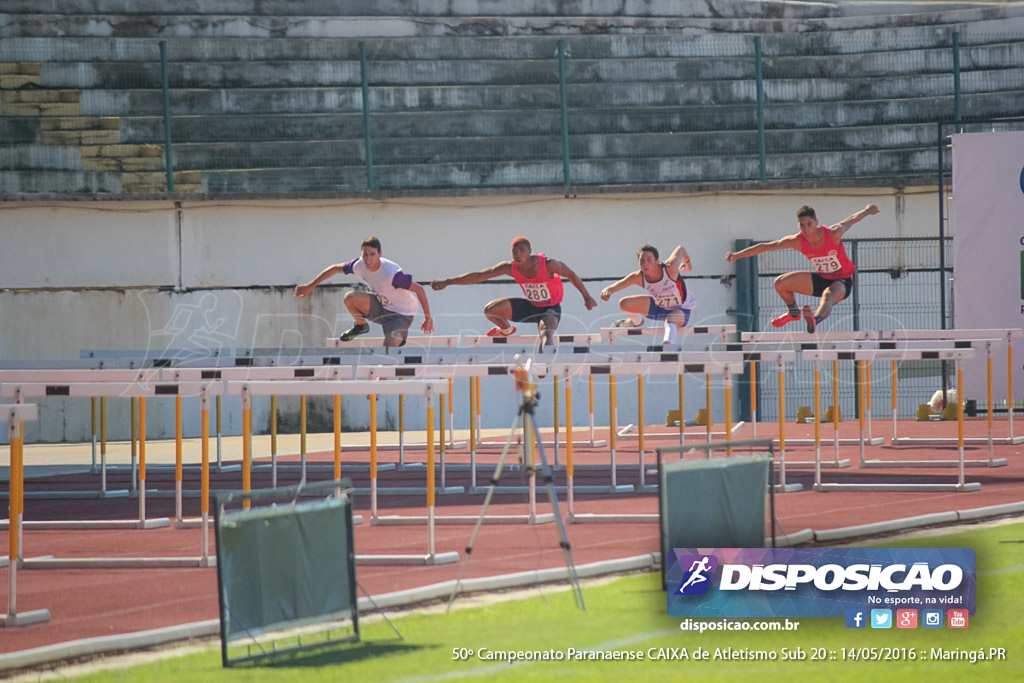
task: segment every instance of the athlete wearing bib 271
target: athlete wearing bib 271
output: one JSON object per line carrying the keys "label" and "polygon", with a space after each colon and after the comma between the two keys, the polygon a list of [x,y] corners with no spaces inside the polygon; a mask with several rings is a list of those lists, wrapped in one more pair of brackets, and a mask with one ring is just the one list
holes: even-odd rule
{"label": "athlete wearing bib 271", "polygon": [[360,258],[330,266],[324,270],[311,282],[296,286],[294,295],[298,298],[307,297],[321,282],[337,274],[354,274],[361,278],[370,288],[372,292],[348,291],[344,298],[344,303],[354,319],[355,325],[340,336],[341,341],[350,341],[358,336],[369,332],[368,320],[382,325],[385,337],[384,347],[400,347],[406,343],[409,327],[419,306],[423,308],[424,320],[420,328],[425,334],[433,333],[433,323],[425,291],[422,286],[416,283],[394,262],[381,257],[382,252],[380,242],[376,237],[368,237],[362,242]]}
{"label": "athlete wearing bib 271", "polygon": [[[728,252],[725,259],[729,262],[766,252],[790,248],[802,252],[811,262],[815,272],[802,271],[786,273],[775,279],[775,288],[789,310],[771,321],[774,327],[779,327],[803,317],[808,331],[813,333],[820,322],[829,316],[833,306],[852,293],[855,266],[847,255],[841,240],[847,230],[865,217],[879,213],[878,207],[872,204],[830,227],[820,225],[813,208],[805,205],[796,211],[800,232],[772,242],[756,244],[737,252]],[[809,305],[797,308],[795,294],[820,297],[818,308],[813,313]]]}
{"label": "athlete wearing bib 271", "polygon": [[440,290],[450,285],[476,284],[501,276],[510,276],[521,287],[524,297],[496,299],[488,303],[484,310],[485,316],[496,326],[487,333],[491,336],[508,336],[516,332],[516,328],[511,322],[537,322],[541,339],[539,347],[542,352],[552,341],[560,319],[563,290],[562,276],[566,278],[580,293],[588,310],[595,308],[597,304],[574,271],[562,262],[546,257],[544,253],[533,254],[530,242],[524,237],[517,237],[511,242],[512,260],[499,263],[485,270],[467,273],[453,278],[436,280],[431,283],[433,290]]}
{"label": "athlete wearing bib 271", "polygon": [[638,295],[625,297],[619,300],[619,308],[629,316],[614,323],[616,327],[640,327],[645,317],[655,320],[665,320],[663,344],[675,344],[677,337],[677,331],[688,324],[696,303],[694,295],[688,289],[680,273],[690,271],[692,267],[689,256],[681,245],[675,248],[666,262],[660,262],[657,248],[645,243],[637,251],[640,268],[601,291],[601,300],[608,301],[613,294],[631,285],[643,286],[650,295]]}

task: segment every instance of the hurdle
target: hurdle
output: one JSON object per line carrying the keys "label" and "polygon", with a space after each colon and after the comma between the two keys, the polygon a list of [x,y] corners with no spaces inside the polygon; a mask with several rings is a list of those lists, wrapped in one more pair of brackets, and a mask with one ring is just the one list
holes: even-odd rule
{"label": "hurdle", "polygon": [[[220,395],[221,387],[216,383],[174,383],[152,382],[145,384],[134,382],[79,382],[75,383],[49,384],[40,383],[6,384],[0,386],[0,395],[14,398],[21,403],[26,398],[35,398],[59,396],[72,398],[119,397],[134,398],[215,395]],[[139,467],[139,520],[129,521],[110,520],[49,523],[51,522],[31,522],[31,528],[69,528],[156,528],[170,526],[170,519],[147,519],[145,510],[147,490],[146,486],[145,435],[144,426],[140,432]],[[144,402],[141,408],[143,413],[140,417],[144,420]]]}
{"label": "hurdle", "polygon": [[[155,383],[145,386],[134,383],[110,382],[105,383],[84,382],[64,384],[37,384],[5,385],[2,390],[24,397],[58,396],[83,397],[135,396],[139,398],[152,397],[199,397],[202,405],[203,423],[202,454],[203,461],[202,534],[200,557],[88,558],[33,558],[24,560],[23,565],[26,569],[129,568],[156,568],[209,567],[216,561],[209,555],[209,419],[209,396],[222,394],[222,383]],[[145,434],[140,432],[139,471],[139,520],[120,521],[116,520],[56,522],[32,522],[31,528],[42,529],[75,528],[108,529],[130,528],[145,529],[170,526],[170,519],[147,519],[145,511],[146,485]]]}
{"label": "hurdle", "polygon": [[[976,341],[990,339],[998,340],[1006,345],[1007,353],[1007,392],[1008,436],[994,440],[993,434],[992,367],[992,348],[986,345],[987,377],[988,429],[989,433],[987,439],[966,438],[965,443],[997,442],[1012,445],[1024,444],[1024,436],[1014,436],[1014,418],[1015,412],[1013,378],[1013,340],[1024,337],[1024,329],[963,329],[959,330],[900,330],[882,331],[881,338],[892,340],[959,340]],[[950,443],[948,439],[898,437],[894,411],[892,443],[913,443],[923,445],[941,445]],[[958,401],[964,401],[963,396],[958,393]]]}
{"label": "hurdle", "polygon": [[[541,524],[554,521],[553,514],[538,514],[536,510],[536,475],[533,467],[532,452],[529,448],[531,440],[524,437],[524,469],[529,472],[529,483],[524,486],[498,486],[495,481],[500,472],[492,476],[492,485],[486,488],[488,493],[517,494],[528,494],[528,510],[526,514],[474,516],[456,515],[434,515],[433,520],[420,516],[396,515],[383,516],[376,514],[376,507],[371,504],[371,523],[377,525],[398,525],[432,523],[444,525],[477,524],[479,519],[486,523],[507,524],[516,524],[520,523]],[[510,376],[513,367],[505,365],[475,365],[420,366],[413,368],[395,368],[391,366],[383,366],[377,370],[378,379],[395,376],[391,373],[399,373],[413,376],[438,374],[447,377],[468,377],[471,381],[471,387],[484,376]],[[470,475],[471,479],[470,493],[482,493],[481,487],[476,486],[478,464],[474,458],[475,452],[471,449]],[[471,391],[471,408],[478,409],[479,389]],[[514,434],[510,431],[506,441],[502,457],[507,456]],[[548,374],[548,365],[537,364],[532,367],[540,374]],[[476,407],[473,400],[476,396]]]}
{"label": "hurdle", "polygon": [[[719,375],[723,377],[726,411],[726,443],[731,443],[731,376],[742,371],[742,360],[709,359],[706,353],[691,352],[662,354],[667,357],[659,362],[646,361],[622,362],[615,364],[593,364],[588,361],[552,364],[552,372],[567,377],[577,374],[588,373],[592,375],[608,374],[610,382],[610,400],[614,404],[615,388],[614,380],[617,375],[650,376],[678,376],[688,374]],[[605,522],[622,523],[650,521],[651,516],[643,514],[577,514],[574,509],[575,496],[573,491],[568,498],[569,503],[568,520],[573,523],[594,522]],[[638,452],[638,491],[652,491],[646,484],[645,452],[642,447]],[[609,439],[613,487],[617,485],[614,435],[616,426],[612,423]],[[574,483],[570,478],[566,484],[571,492],[574,488]],[[642,387],[638,386],[641,392],[637,395],[642,397]],[[641,429],[641,439],[639,443],[643,444]]]}
{"label": "hurdle", "polygon": [[[234,382],[228,384],[228,393],[244,397],[279,395],[324,395],[331,396],[364,394],[369,396],[386,395],[423,395],[427,400],[427,485],[426,489],[428,513],[426,518],[428,534],[426,555],[396,555],[362,556],[356,560],[363,565],[435,565],[455,563],[458,559],[458,552],[437,553],[435,549],[435,495],[434,438],[433,427],[435,419],[434,398],[445,391],[445,383],[438,381],[413,380],[398,382],[362,380],[332,381],[328,380],[315,382],[285,380],[275,381]],[[376,489],[376,473],[371,462],[371,497]],[[371,519],[376,515],[376,510],[372,510]],[[371,461],[375,451],[371,448]],[[371,420],[371,430],[375,426]]]}
{"label": "hurdle", "polygon": [[19,613],[17,609],[17,573],[19,565],[23,563],[22,552],[22,529],[24,504],[23,489],[23,458],[24,422],[38,420],[38,406],[22,404],[0,405],[0,422],[8,426],[10,467],[9,488],[9,547],[6,562],[9,568],[8,607],[7,614],[0,616],[0,627],[19,627],[48,622],[52,618],[48,609],[41,609]]}
{"label": "hurdle", "polygon": [[[822,491],[845,490],[894,491],[938,491],[965,492],[979,490],[981,485],[976,482],[965,482],[963,427],[963,405],[958,400],[958,457],[954,464],[958,467],[958,478],[956,484],[933,484],[917,483],[897,484],[875,483],[822,483],[821,478],[821,467],[817,466],[821,458],[820,421],[820,384],[821,362],[842,360],[873,361],[953,360],[956,366],[958,395],[961,395],[963,374],[960,365],[960,360],[974,357],[975,349],[970,348],[932,350],[882,349],[847,351],[835,350],[806,350],[801,352],[802,356],[814,363],[815,469],[815,490]],[[891,466],[899,466],[898,462]]]}
{"label": "hurdle", "polygon": [[[636,337],[641,338],[632,340],[643,342],[643,337],[663,335],[664,331],[662,326],[644,326],[642,327],[617,327],[601,328],[600,334],[607,344],[614,345],[617,339]],[[735,324],[727,324],[725,325],[699,325],[683,327],[678,330],[677,346],[682,344],[681,339],[692,335],[703,335],[707,334],[720,336],[722,342],[728,341],[728,335],[737,333]],[[662,349],[663,344],[652,345],[648,350],[654,351]]]}
{"label": "hurdle", "polygon": [[[796,350],[815,349],[836,349],[848,344],[852,348],[860,348],[859,343],[875,341],[879,339],[879,333],[870,329],[850,332],[836,331],[810,333],[789,331],[783,332],[740,332],[740,344],[726,344],[725,349],[751,351],[762,348],[769,343],[773,349],[788,348]],[[834,412],[838,412],[838,369],[833,367]],[[871,428],[869,413],[867,427],[869,445],[880,445],[885,440],[870,436]],[[813,439],[789,439],[789,445],[813,445]],[[840,460],[837,454],[831,467],[849,467],[850,461]],[[859,441],[855,440],[839,439],[839,445],[859,445]],[[784,422],[784,411],[780,410],[779,423]],[[756,389],[752,381],[751,391],[755,393]],[[838,426],[838,420],[834,420],[834,426]],[[867,404],[870,408],[870,393]],[[866,389],[870,392],[870,383]],[[797,467],[799,462],[791,465]],[[752,406],[754,400],[752,392]]]}
{"label": "hurdle", "polygon": [[[159,378],[159,370],[101,369],[70,369],[40,368],[38,369],[0,369],[0,384],[80,382],[101,381],[139,382],[145,383]],[[53,492],[37,491],[27,495],[31,498],[102,498],[127,497],[132,492],[127,489],[107,490],[106,398],[101,398],[97,407],[97,396],[91,399],[91,471],[100,475],[100,490],[95,492]],[[99,422],[99,443],[97,443],[97,422]],[[97,451],[99,455],[99,466],[97,466]]]}

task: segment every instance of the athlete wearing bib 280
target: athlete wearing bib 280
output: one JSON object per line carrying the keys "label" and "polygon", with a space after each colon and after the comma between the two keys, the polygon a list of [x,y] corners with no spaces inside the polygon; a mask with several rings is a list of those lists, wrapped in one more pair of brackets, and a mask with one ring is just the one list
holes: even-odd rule
{"label": "athlete wearing bib 280", "polygon": [[598,306],[576,273],[564,263],[547,257],[544,253],[533,254],[530,242],[524,237],[517,237],[511,241],[512,260],[499,263],[487,269],[468,273],[452,278],[436,280],[431,283],[433,290],[440,290],[450,285],[476,284],[501,276],[510,276],[520,287],[524,296],[520,298],[503,298],[494,300],[485,305],[484,314],[495,325],[487,334],[491,336],[509,336],[517,331],[512,322],[537,323],[541,338],[539,346],[541,351],[553,342],[553,335],[560,321],[563,292],[563,276],[580,292],[588,311]]}
{"label": "athlete wearing bib 280", "polygon": [[[739,251],[726,253],[727,263],[766,252],[790,248],[802,252],[811,262],[815,272],[800,271],[787,273],[775,279],[775,288],[789,311],[771,320],[774,327],[780,327],[803,317],[808,332],[814,332],[820,322],[829,316],[834,305],[852,293],[855,266],[847,255],[841,240],[847,230],[865,217],[879,213],[878,207],[872,204],[832,226],[820,226],[813,208],[805,205],[796,211],[800,232],[772,242],[756,244]],[[820,297],[818,309],[812,313],[809,304],[797,309],[795,294]]]}
{"label": "athlete wearing bib 280", "polygon": [[615,293],[629,286],[635,285],[644,287],[650,294],[624,297],[619,302],[620,309],[629,316],[613,324],[617,327],[640,327],[644,317],[654,320],[665,320],[663,344],[672,344],[676,342],[678,330],[688,324],[696,303],[696,299],[679,273],[692,270],[690,258],[685,249],[680,245],[675,248],[669,258],[663,264],[659,259],[658,249],[645,243],[637,251],[640,268],[601,291],[601,299],[607,301]]}

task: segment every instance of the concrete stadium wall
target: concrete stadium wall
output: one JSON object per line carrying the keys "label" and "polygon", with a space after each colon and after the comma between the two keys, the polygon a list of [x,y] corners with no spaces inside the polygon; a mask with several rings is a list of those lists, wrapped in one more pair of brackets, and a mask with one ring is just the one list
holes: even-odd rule
{"label": "concrete stadium wall", "polygon": [[[732,323],[734,267],[723,260],[736,239],[770,240],[795,231],[795,208],[808,202],[825,222],[835,222],[873,202],[880,206],[881,214],[861,222],[851,237],[930,236],[937,234],[938,208],[934,188],[900,194],[885,190],[822,194],[777,193],[633,196],[459,198],[373,201],[183,203],[179,209],[169,202],[40,205],[36,203],[7,203],[0,210],[0,358],[78,358],[83,349],[148,349],[161,356],[165,350],[284,348],[316,348],[351,325],[341,295],[358,280],[339,276],[303,301],[293,299],[293,285],[310,280],[327,265],[357,257],[360,239],[370,234],[380,236],[386,256],[398,262],[420,283],[490,266],[509,257],[508,241],[519,233],[529,236],[535,248],[567,262],[585,281],[592,295],[636,267],[635,248],[648,241],[665,253],[682,242],[695,264],[688,281],[698,298],[695,323]],[[496,282],[429,293],[437,334],[484,333],[489,326],[481,311],[488,300],[518,293],[512,282]],[[60,415],[28,428],[27,439],[54,442],[89,439],[89,402],[47,398],[42,410]],[[560,330],[591,333],[619,318],[616,302],[623,292],[587,313],[577,292],[568,285]],[[496,381],[486,390],[486,427],[506,426],[515,412],[515,398]],[[150,408],[149,437],[166,438],[173,434],[173,401]],[[664,406],[675,405],[675,386],[648,384],[648,421]],[[352,398],[344,406],[346,428],[365,428],[369,421],[365,400]],[[127,400],[124,406],[110,406],[111,438],[127,438]],[[241,413],[231,400],[225,401],[225,433],[240,433]],[[703,386],[688,386],[687,416],[703,405]],[[636,422],[635,399],[620,399],[619,423]],[[256,404],[255,429],[267,428],[270,408]],[[198,434],[198,407],[186,408],[186,429]],[[423,417],[410,410],[408,429],[423,429]],[[598,423],[607,422],[607,400],[598,400]],[[381,411],[383,422],[397,418],[387,402]],[[577,402],[579,420],[586,421],[585,401]],[[693,338],[685,344],[697,350],[707,341]],[[465,397],[456,396],[456,409],[466,412]],[[455,426],[469,427],[461,412]]]}

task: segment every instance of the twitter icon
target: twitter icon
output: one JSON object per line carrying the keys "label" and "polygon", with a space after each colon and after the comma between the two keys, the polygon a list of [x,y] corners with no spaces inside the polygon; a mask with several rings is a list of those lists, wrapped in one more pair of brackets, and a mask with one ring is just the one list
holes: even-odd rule
{"label": "twitter icon", "polygon": [[892,611],[889,609],[871,609],[871,627],[875,629],[892,629]]}

